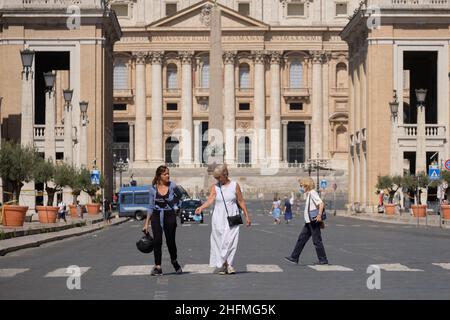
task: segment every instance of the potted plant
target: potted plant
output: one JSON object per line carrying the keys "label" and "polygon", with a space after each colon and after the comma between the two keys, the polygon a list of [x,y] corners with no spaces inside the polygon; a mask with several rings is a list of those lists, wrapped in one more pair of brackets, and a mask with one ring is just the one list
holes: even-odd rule
{"label": "potted plant", "polygon": [[[450,183],[450,171],[444,170],[441,174],[442,183],[443,182],[445,183],[447,187],[444,191],[447,195],[447,199],[448,199],[450,198],[450,187],[449,189]],[[441,211],[442,219],[450,219],[450,204],[448,204],[448,200],[445,203],[441,204]]]}
{"label": "potted plant", "polygon": [[66,168],[69,178],[67,182],[67,186],[71,188],[73,192],[71,192],[73,197],[72,204],[68,204],[69,208],[71,217],[77,217],[77,213],[76,206],[78,197],[83,189],[83,183],[81,174],[79,169],[73,166],[67,166]]}
{"label": "potted plant", "polygon": [[395,213],[396,204],[394,204],[394,196],[401,186],[402,182],[402,177],[397,175],[395,176],[391,176],[388,175],[384,176],[378,176],[378,181],[376,187],[379,190],[387,190],[387,191],[389,195],[389,202],[388,204],[384,204],[385,212],[388,215],[394,215]]}
{"label": "potted plant", "polygon": [[3,141],[0,151],[0,176],[11,186],[13,197],[11,202],[15,205],[5,204],[3,210],[3,225],[8,226],[23,226],[28,206],[23,206],[17,205],[24,182],[30,182],[33,178],[33,169],[38,157],[37,153],[33,147],[29,146],[22,146],[18,143],[10,141]]}
{"label": "potted plant", "polygon": [[415,217],[426,217],[427,204],[421,204],[420,195],[423,189],[427,188],[430,182],[430,181],[426,173],[421,172],[415,176],[411,175],[407,175],[403,177],[403,182],[405,186],[413,191],[415,196],[415,204],[411,206],[413,213]]}
{"label": "potted plant", "polygon": [[51,161],[45,161],[44,159],[40,159],[35,163],[33,174],[35,182],[43,183],[48,196],[47,205],[45,206],[36,206],[36,211],[38,212],[39,218],[40,223],[56,223],[57,215],[58,211],[58,207],[53,206],[54,201],[54,197],[56,193],[59,189],[57,185],[53,181],[55,177],[55,167]]}
{"label": "potted plant", "polygon": [[87,210],[88,214],[93,215],[97,215],[100,213],[101,201],[102,199],[100,195],[98,195],[98,191],[100,191],[104,184],[104,180],[102,176],[99,185],[95,185],[91,183],[89,170],[83,168],[80,173],[83,189],[89,196],[92,202],[86,205]]}

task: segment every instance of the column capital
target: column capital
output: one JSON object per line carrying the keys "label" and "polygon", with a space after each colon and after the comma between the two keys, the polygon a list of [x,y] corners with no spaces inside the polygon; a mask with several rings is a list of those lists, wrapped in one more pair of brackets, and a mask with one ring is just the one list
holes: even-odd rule
{"label": "column capital", "polygon": [[303,121],[305,125],[311,125],[311,120],[306,120],[304,121]]}
{"label": "column capital", "polygon": [[252,53],[254,60],[256,64],[264,64],[265,62],[266,56],[266,52],[262,50],[257,50],[259,51],[253,51]]}
{"label": "column capital", "polygon": [[287,124],[288,126],[289,120],[283,120],[281,121],[282,125],[286,126]]}
{"label": "column capital", "polygon": [[130,126],[135,126],[135,122],[133,121],[129,121],[128,124]]}
{"label": "column capital", "polygon": [[269,52],[270,59],[270,63],[273,64],[280,64],[283,52],[281,51],[273,51]]}
{"label": "column capital", "polygon": [[151,64],[162,64],[162,63],[164,56],[164,52],[162,51],[153,51],[149,52],[149,58],[151,62]]}
{"label": "column capital", "polygon": [[323,60],[323,51],[313,50],[315,51],[310,51],[311,56],[313,65],[314,64],[321,64]]}
{"label": "column capital", "polygon": [[235,51],[225,51],[223,55],[224,63],[227,64],[234,64],[236,60],[237,52]]}
{"label": "column capital", "polygon": [[136,61],[137,64],[145,64],[146,60],[148,56],[148,52],[144,51],[135,51],[137,52],[133,52],[133,57]]}
{"label": "column capital", "polygon": [[194,125],[195,126],[200,126],[202,122],[201,120],[195,120],[193,121]]}
{"label": "column capital", "polygon": [[194,52],[192,51],[181,51],[180,50],[179,55],[181,59],[182,64],[192,64],[192,59],[194,55]]}

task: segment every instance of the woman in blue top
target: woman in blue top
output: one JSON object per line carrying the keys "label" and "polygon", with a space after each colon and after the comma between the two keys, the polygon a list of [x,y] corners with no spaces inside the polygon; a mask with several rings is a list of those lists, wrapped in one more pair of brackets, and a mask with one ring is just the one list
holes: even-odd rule
{"label": "woman in blue top", "polygon": [[177,274],[181,274],[182,270],[177,260],[177,249],[175,239],[176,229],[177,225],[176,220],[176,212],[182,195],[175,183],[170,181],[170,176],[168,167],[162,165],[157,168],[155,176],[153,180],[150,195],[150,208],[144,227],[144,232],[148,232],[150,221],[154,239],[154,253],[155,265],[151,273],[152,276],[162,275],[161,261],[162,259],[162,233],[164,232],[172,264]]}

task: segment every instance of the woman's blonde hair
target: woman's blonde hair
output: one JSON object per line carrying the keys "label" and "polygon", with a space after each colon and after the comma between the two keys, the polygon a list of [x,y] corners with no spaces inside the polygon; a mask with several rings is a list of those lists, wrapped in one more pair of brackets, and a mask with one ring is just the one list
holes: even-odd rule
{"label": "woman's blonde hair", "polygon": [[214,178],[219,178],[221,175],[225,175],[223,176],[228,177],[229,174],[227,166],[225,164],[221,164],[214,168],[213,174]]}
{"label": "woman's blonde hair", "polygon": [[309,177],[307,178],[302,178],[298,180],[300,185],[304,187],[308,191],[315,189],[315,184],[313,179]]}

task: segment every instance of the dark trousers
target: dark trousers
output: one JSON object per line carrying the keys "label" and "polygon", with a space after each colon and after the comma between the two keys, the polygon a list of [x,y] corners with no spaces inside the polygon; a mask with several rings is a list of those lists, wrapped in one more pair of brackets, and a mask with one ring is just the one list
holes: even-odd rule
{"label": "dark trousers", "polygon": [[326,255],[324,247],[322,241],[320,225],[316,222],[312,222],[310,223],[305,223],[305,224],[299,236],[295,247],[291,255],[292,258],[298,260],[301,253],[305,245],[312,235],[313,242],[320,263],[321,262],[328,262]]}
{"label": "dark trousers", "polygon": [[[172,261],[177,260],[177,249],[175,240],[177,223],[176,222],[176,214],[172,212],[166,212],[164,215],[164,232],[169,253]],[[151,219],[151,224],[154,240],[154,251],[155,265],[161,265],[162,257],[162,242],[163,230],[160,224],[160,216],[158,212],[153,212]]]}

